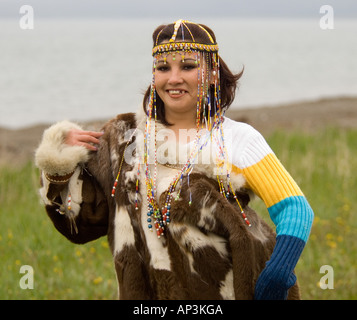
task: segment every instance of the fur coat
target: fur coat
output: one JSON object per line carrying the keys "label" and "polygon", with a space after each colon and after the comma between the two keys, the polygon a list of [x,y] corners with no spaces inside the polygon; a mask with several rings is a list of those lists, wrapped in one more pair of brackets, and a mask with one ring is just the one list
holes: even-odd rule
{"label": "fur coat", "polygon": [[[119,299],[253,299],[256,280],[263,269],[273,250],[276,236],[272,229],[248,206],[250,195],[244,187],[244,176],[232,174],[231,181],[237,196],[251,222],[251,227],[247,226],[234,199],[228,200],[221,195],[214,173],[214,165],[198,163],[188,179],[184,177],[179,199],[171,203],[171,222],[165,229],[165,236],[160,238],[148,228],[145,174],[135,157],[136,149],[126,147],[140,145],[144,135],[127,133],[139,128],[144,133],[145,127],[144,115],[129,113],[120,115],[107,123],[97,152],[89,152],[83,147],[64,145],[63,138],[69,128],[80,128],[71,122],[58,123],[45,131],[40,145],[36,152],[36,164],[42,170],[40,192],[48,214],[57,230],[74,243],[84,243],[107,235],[113,257],[119,288]],[[177,169],[159,164],[157,170],[157,191],[160,208],[165,201],[166,191]],[[124,160],[114,198],[110,195],[124,153],[133,155],[131,162]],[[289,291],[288,299],[299,299],[299,289],[296,283]],[[70,175],[70,179],[52,179],[48,177]],[[189,205],[189,189],[192,196],[192,204]],[[136,192],[136,179],[140,184]]]}

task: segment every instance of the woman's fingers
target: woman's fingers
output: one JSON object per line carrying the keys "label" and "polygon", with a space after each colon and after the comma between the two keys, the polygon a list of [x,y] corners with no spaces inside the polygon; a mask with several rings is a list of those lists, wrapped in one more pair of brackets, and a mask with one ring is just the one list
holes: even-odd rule
{"label": "woman's fingers", "polygon": [[100,138],[104,133],[105,132],[90,131],[82,131],[83,133],[94,137]]}
{"label": "woman's fingers", "polygon": [[93,151],[97,151],[98,149],[97,147],[93,145],[88,143],[82,142],[83,143],[79,143],[76,145],[83,146],[89,150]]}
{"label": "woman's fingers", "polygon": [[93,145],[98,144],[99,144],[99,139],[103,134],[102,132],[88,131],[72,129],[68,133],[66,137],[65,142],[70,145],[76,145],[83,146],[90,150],[94,151],[98,150],[96,146]]}
{"label": "woman's fingers", "polygon": [[89,134],[82,134],[78,135],[78,141],[90,143],[89,142],[96,144],[99,144],[99,139]]}

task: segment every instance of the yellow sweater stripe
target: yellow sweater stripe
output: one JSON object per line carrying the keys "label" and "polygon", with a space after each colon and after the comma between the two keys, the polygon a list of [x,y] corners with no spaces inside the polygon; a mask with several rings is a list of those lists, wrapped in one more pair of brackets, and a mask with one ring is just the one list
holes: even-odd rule
{"label": "yellow sweater stripe", "polygon": [[276,156],[272,153],[267,155],[257,163],[244,169],[233,168],[238,172],[242,172],[247,182],[247,187],[253,190],[258,196],[262,198],[268,208],[291,196],[303,196],[302,192],[296,183],[280,162]]}

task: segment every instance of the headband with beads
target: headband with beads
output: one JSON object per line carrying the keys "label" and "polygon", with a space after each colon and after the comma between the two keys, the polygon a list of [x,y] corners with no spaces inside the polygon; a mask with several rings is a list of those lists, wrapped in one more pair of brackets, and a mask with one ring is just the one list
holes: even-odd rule
{"label": "headband with beads", "polygon": [[[157,34],[155,45],[152,51],[153,56],[158,53],[168,52],[181,50],[190,51],[195,51],[218,52],[218,45],[214,41],[212,37],[208,31],[202,26],[198,24],[185,20],[180,19],[175,22],[174,28],[174,32],[171,38],[168,43],[158,44],[158,40],[160,35],[164,28]],[[187,25],[187,23],[196,25],[206,33],[211,43],[212,44],[207,44],[197,43],[190,29]],[[192,41],[185,41],[184,34],[184,27],[188,31],[191,37]],[[180,27],[182,28],[182,40],[179,42],[176,41],[177,33]]]}
{"label": "headband with beads", "polygon": [[213,52],[217,53],[218,51],[218,45],[211,45],[203,44],[192,42],[175,42],[174,44],[172,43],[166,43],[155,46],[152,50],[152,51],[153,56],[160,53],[176,51],[200,51]]}

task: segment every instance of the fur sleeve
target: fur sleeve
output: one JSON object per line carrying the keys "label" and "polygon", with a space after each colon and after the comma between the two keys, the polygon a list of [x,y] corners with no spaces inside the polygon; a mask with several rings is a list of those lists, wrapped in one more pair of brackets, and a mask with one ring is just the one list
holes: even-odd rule
{"label": "fur sleeve", "polygon": [[84,243],[95,239],[106,234],[108,226],[108,205],[101,188],[95,178],[87,172],[86,168],[90,158],[90,152],[84,146],[72,146],[65,143],[65,138],[70,129],[75,129],[82,130],[82,128],[76,124],[68,121],[63,121],[57,123],[45,130],[40,144],[35,153],[35,161],[36,165],[41,171],[41,188],[39,192],[45,206],[47,213],[57,230],[65,236],[71,241],[77,243]]}
{"label": "fur sleeve", "polygon": [[42,187],[40,190],[40,194],[44,202],[47,213],[57,230],[72,242],[82,244],[96,239],[107,234],[108,226],[108,204],[102,189],[99,185],[95,178],[84,169],[77,167],[77,168],[67,184],[54,184],[50,182],[42,175]]}
{"label": "fur sleeve", "polygon": [[74,171],[78,164],[87,162],[89,158],[89,151],[83,146],[72,146],[65,144],[64,140],[68,132],[72,129],[77,129],[82,130],[82,128],[76,124],[68,121],[63,121],[55,124],[46,130],[45,130],[40,144],[35,153],[35,160],[36,166],[49,175],[57,176],[55,175],[62,176],[68,174]]}

